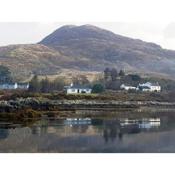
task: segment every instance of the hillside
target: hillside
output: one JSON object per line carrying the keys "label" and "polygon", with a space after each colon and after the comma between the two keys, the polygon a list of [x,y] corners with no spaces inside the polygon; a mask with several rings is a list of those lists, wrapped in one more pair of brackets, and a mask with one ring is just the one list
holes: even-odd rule
{"label": "hillside", "polygon": [[64,26],[58,29],[46,37],[37,44],[15,45],[0,47],[0,64],[2,64],[9,67],[12,72],[15,79],[21,80],[25,80],[29,78],[34,74],[45,75],[56,75],[62,73],[62,70],[81,71],[103,71],[107,67],[115,67],[118,69],[124,69],[130,72],[138,72],[144,74],[151,74],[155,76],[164,76],[175,79],[175,51],[167,50],[156,44],[142,41],[137,39],[133,39],[115,34],[109,31],[90,25],[84,25],[82,26]]}
{"label": "hillside", "polygon": [[111,32],[94,26],[88,25],[84,25],[82,26],[64,26],[60,28],[42,40],[40,43],[53,48],[68,56],[73,56],[79,58],[88,58],[92,64],[88,65],[84,68],[95,70],[100,70],[107,66],[113,66],[126,69],[126,70],[146,72],[159,73],[167,74],[174,77],[175,68],[174,70],[175,60],[175,51],[166,50],[161,48],[162,47],[158,45],[153,43],[144,42],[140,40],[133,39],[115,34]]}
{"label": "hillside", "polygon": [[44,75],[54,76],[58,74],[62,75],[63,71],[69,70],[70,69],[74,70],[79,69],[77,62],[83,64],[84,60],[83,59],[78,61],[78,60],[72,57],[68,57],[60,53],[60,52],[46,46],[39,44],[27,44],[25,45],[13,45],[4,47],[0,47],[0,64],[4,65],[8,67],[12,73],[12,75],[16,80],[20,81],[24,81],[28,79],[34,75],[32,74],[42,75],[46,76]]}

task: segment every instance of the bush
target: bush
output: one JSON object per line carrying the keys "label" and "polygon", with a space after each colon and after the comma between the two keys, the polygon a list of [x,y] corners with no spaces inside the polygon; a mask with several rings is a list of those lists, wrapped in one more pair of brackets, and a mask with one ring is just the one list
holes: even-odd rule
{"label": "bush", "polygon": [[129,88],[128,93],[136,93],[139,92],[135,89],[130,89]]}
{"label": "bush", "polygon": [[95,84],[92,89],[92,93],[100,93],[104,91],[104,86],[101,84]]}
{"label": "bush", "polygon": [[131,76],[132,81],[141,81],[141,77],[139,75],[135,74],[129,74],[130,78]]}

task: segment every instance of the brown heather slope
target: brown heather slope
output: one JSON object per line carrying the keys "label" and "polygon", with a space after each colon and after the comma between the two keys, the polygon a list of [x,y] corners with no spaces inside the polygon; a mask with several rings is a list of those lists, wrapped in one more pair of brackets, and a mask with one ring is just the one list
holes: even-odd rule
{"label": "brown heather slope", "polygon": [[175,79],[175,51],[163,49],[157,44],[147,42],[118,35],[106,30],[90,25],[84,25],[82,26],[64,26],[58,29],[45,38],[38,44],[14,45],[4,47],[0,47],[0,64],[2,64],[9,67],[12,72],[14,78],[18,80],[25,80],[30,78],[33,74],[44,75],[52,75],[54,76],[61,73],[62,71],[69,70],[72,72],[83,71],[87,72],[94,71],[96,72],[103,71],[105,67],[115,67],[118,69],[124,69],[129,72],[138,72],[146,75],[163,76]]}
{"label": "brown heather slope", "polygon": [[90,60],[91,64],[83,67],[84,69],[93,70],[101,70],[108,66],[112,66],[118,68],[118,69],[123,68],[127,70],[139,72],[161,74],[165,74],[171,77],[174,77],[175,69],[175,51],[168,50],[162,49],[159,45],[152,43],[145,42],[137,39],[133,39],[115,34],[111,32],[94,26],[88,25],[81,26],[64,26],[58,29],[54,32],[45,38],[39,43],[41,43],[55,49],[59,51],[65,55],[80,58],[85,58]]}
{"label": "brown heather slope", "polygon": [[[65,56],[58,51],[48,47],[41,44],[27,44],[25,45],[13,45],[4,47],[0,47],[0,64],[2,64],[10,68],[11,71],[13,76],[16,80],[23,81],[24,81],[31,78],[33,74],[44,75],[53,75],[53,76],[60,73],[63,67],[68,69],[71,68],[76,69],[77,67],[77,62],[78,61],[73,58]],[[83,64],[84,60],[80,60],[79,63],[81,62]]]}

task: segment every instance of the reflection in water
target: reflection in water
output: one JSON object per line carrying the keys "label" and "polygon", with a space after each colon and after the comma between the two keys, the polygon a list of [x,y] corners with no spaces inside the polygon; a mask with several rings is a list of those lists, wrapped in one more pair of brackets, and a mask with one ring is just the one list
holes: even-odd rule
{"label": "reflection in water", "polygon": [[34,124],[31,128],[32,130],[32,134],[37,135],[45,134],[49,132],[56,132],[60,128],[70,128],[63,132],[76,133],[86,133],[86,132],[89,128],[89,126],[94,126],[96,129],[100,126],[104,136],[109,138],[104,140],[112,139],[113,141],[116,137],[120,137],[121,140],[123,134],[128,133],[126,134],[138,133],[144,130],[145,129],[149,130],[153,129],[152,130],[156,129],[160,127],[160,118],[142,119],[127,119],[129,118],[121,119],[103,119],[97,118],[99,119],[83,118],[65,118],[67,119],[62,120],[64,119],[59,120],[59,119],[52,121],[54,120],[49,121],[49,119],[46,124],[42,126],[40,121],[38,124]]}
{"label": "reflection in water", "polygon": [[21,123],[12,123],[0,121],[0,152],[10,152],[8,151],[17,152],[159,152],[165,152],[175,152],[175,139],[171,137],[175,135],[175,113],[159,113],[157,114],[149,114],[150,116],[144,117],[138,116],[134,114],[132,117],[121,116],[109,117],[102,117],[90,118],[90,117],[58,119],[51,120],[45,119],[40,120],[28,125]]}
{"label": "reflection in water", "polygon": [[64,124],[67,125],[71,125],[69,126],[76,125],[90,125],[91,123],[91,119],[89,118],[67,118],[64,120]]}
{"label": "reflection in water", "polygon": [[32,134],[40,136],[41,134],[41,126],[33,126],[31,130],[32,130]]}
{"label": "reflection in water", "polygon": [[9,133],[10,132],[6,129],[0,129],[0,139],[4,139],[8,137]]}
{"label": "reflection in water", "polygon": [[156,128],[158,128],[160,125],[160,118],[156,118],[146,119],[145,118],[141,119],[131,119],[126,118],[122,119],[109,121],[107,120],[104,121],[104,129],[103,136],[106,142],[110,141],[108,140],[114,141],[114,139],[118,137],[120,141],[121,140],[122,140],[124,134],[134,134],[139,133],[145,129],[150,130]]}

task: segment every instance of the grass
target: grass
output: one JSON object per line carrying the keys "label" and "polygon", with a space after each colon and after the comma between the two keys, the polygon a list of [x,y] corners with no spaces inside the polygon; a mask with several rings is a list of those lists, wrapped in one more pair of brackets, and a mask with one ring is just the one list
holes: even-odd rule
{"label": "grass", "polygon": [[0,100],[15,100],[18,98],[29,98],[27,97],[35,98],[42,101],[42,99],[55,100],[108,100],[127,101],[148,101],[171,102],[175,102],[175,92],[162,92],[158,93],[154,92],[133,92],[129,93],[124,91],[106,91],[102,93],[96,94],[95,93],[91,94],[66,94],[62,92],[44,93],[35,93],[26,91],[14,90],[12,91],[0,91]]}

